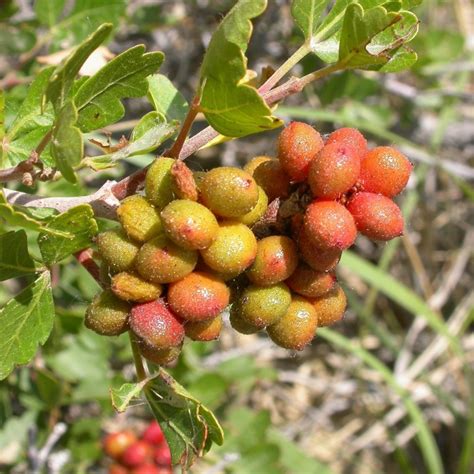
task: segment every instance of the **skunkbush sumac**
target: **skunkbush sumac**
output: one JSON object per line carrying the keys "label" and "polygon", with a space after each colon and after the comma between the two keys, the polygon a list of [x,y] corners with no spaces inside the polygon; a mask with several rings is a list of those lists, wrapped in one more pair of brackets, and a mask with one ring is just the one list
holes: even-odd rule
{"label": "skunkbush sumac", "polygon": [[277,145],[277,157],[259,156],[252,158],[243,170],[232,167],[221,167],[205,172],[191,172],[184,163],[165,157],[157,158],[149,169],[145,182],[145,195],[128,196],[119,207],[118,215],[122,228],[104,232],[97,237],[98,252],[103,260],[106,290],[95,298],[87,312],[86,325],[100,334],[114,335],[130,329],[139,351],[148,360],[160,365],[169,363],[178,356],[185,337],[198,341],[211,341],[218,338],[222,329],[224,309],[230,304],[230,326],[242,334],[253,334],[264,329],[276,344],[291,350],[301,350],[313,339],[317,327],[333,324],[343,317],[346,307],[346,297],[336,278],[335,270],[343,251],[353,244],[359,231],[371,239],[386,241],[403,233],[403,216],[391,198],[400,192],[408,181],[412,166],[403,155],[392,147],[378,147],[369,151],[365,137],[357,129],[345,128],[334,131],[326,140],[309,124],[293,122],[281,132]]}

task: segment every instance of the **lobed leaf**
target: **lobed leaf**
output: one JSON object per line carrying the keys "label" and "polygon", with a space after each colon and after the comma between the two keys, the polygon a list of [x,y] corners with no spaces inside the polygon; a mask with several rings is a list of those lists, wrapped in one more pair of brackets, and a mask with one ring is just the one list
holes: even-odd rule
{"label": "lobed leaf", "polygon": [[67,99],[68,94],[72,87],[75,79],[80,69],[89,56],[98,46],[104,42],[112,30],[112,24],[108,23],[104,23],[72,52],[68,57],[63,64],[58,67],[50,79],[46,91],[45,96],[53,105],[56,110],[60,109]]}
{"label": "lobed leaf", "polygon": [[145,45],[137,45],[119,55],[102,68],[93,76],[86,80],[77,91],[74,100],[79,114],[78,124],[82,131],[88,131],[95,130],[117,121],[124,116],[124,108],[120,100],[125,98],[145,96],[148,90],[147,76],[155,72],[162,64],[164,57],[163,53],[159,52],[145,53]]}
{"label": "lobed leaf", "polygon": [[24,230],[18,230],[0,234],[0,281],[2,281],[30,274],[37,271],[35,263],[28,252],[27,237]]}
{"label": "lobed leaf", "polygon": [[226,136],[237,137],[272,129],[281,126],[282,122],[271,114],[271,110],[255,88],[243,82],[247,71],[247,61],[244,54],[252,32],[252,25],[250,20],[261,14],[267,6],[266,0],[239,0],[226,16],[212,37],[202,63],[200,80],[201,88],[201,109],[209,122],[218,132]]}
{"label": "lobed leaf", "polygon": [[321,16],[328,4],[330,0],[292,0],[291,13],[295,22],[302,31],[307,40],[311,38],[316,32],[318,27],[321,22]]}
{"label": "lobed leaf", "polygon": [[117,389],[111,388],[110,392],[112,404],[116,411],[120,413],[124,412],[128,407],[133,400],[139,398],[144,387],[148,381],[148,378],[143,381],[138,383],[126,383],[122,385]]}
{"label": "lobed leaf", "polygon": [[0,340],[0,381],[8,376],[15,366],[28,363],[35,354],[38,344],[44,344],[49,336],[53,326],[54,318],[54,306],[49,272],[43,272],[35,281],[26,287],[23,291],[8,302],[0,311],[0,327],[2,327],[2,336]]}
{"label": "lobed leaf", "polygon": [[83,140],[81,132],[76,125],[78,115],[77,110],[72,100],[68,100],[61,109],[58,114],[53,131],[51,143],[51,153],[58,169],[66,180],[72,183],[76,183],[76,176],[73,168],[81,162],[83,156],[84,148]]}
{"label": "lobed leaf", "polygon": [[147,78],[149,86],[148,93],[149,100],[151,101],[155,109],[169,120],[177,120],[181,122],[183,121],[186,115],[189,105],[183,95],[179,92],[168,78],[161,74],[153,74]]}
{"label": "lobed leaf", "polygon": [[98,232],[98,228],[91,205],[86,204],[82,204],[56,216],[47,224],[46,229],[49,230],[53,229],[57,231],[73,231],[73,238],[68,238],[56,236],[43,232],[38,235],[38,243],[43,260],[49,267],[72,254],[82,249],[90,246],[92,239]]}

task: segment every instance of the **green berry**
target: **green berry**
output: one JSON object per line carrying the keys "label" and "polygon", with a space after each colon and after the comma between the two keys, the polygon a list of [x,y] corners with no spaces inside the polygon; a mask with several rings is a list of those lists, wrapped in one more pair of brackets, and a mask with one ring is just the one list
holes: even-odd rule
{"label": "green berry", "polygon": [[185,249],[177,245],[171,241],[164,235],[159,235],[143,245],[138,253],[135,266],[139,274],[148,281],[155,283],[170,283],[179,280],[192,272],[196,265],[198,257],[197,251]]}
{"label": "green berry", "polygon": [[290,183],[290,178],[286,171],[284,171],[278,159],[271,159],[260,164],[253,172],[253,176],[258,185],[262,187],[267,195],[270,202],[277,198],[284,198],[288,196]]}
{"label": "green berry", "polygon": [[174,361],[178,358],[180,354],[182,349],[182,345],[180,345],[164,349],[156,348],[147,344],[142,340],[135,335],[135,339],[138,345],[141,355],[149,361],[157,365],[164,366],[168,365]]}
{"label": "green berry", "polygon": [[242,272],[251,265],[255,258],[257,250],[257,242],[255,237],[251,230],[243,224],[229,221],[221,223],[216,240],[206,249],[201,251],[201,255],[206,265],[216,272],[235,276]]}
{"label": "green berry", "polygon": [[244,290],[234,306],[235,306],[234,312],[245,322],[257,328],[263,328],[273,324],[286,313],[291,302],[291,295],[290,291],[284,283],[279,283],[271,286],[261,287],[254,285],[250,285]]}
{"label": "green berry", "polygon": [[146,198],[159,210],[163,209],[166,205],[174,199],[175,193],[175,184],[171,170],[175,160],[171,158],[159,157],[153,163],[148,170],[145,181],[145,188]]}
{"label": "green berry", "polygon": [[273,158],[269,156],[261,155],[253,158],[248,162],[247,162],[243,168],[243,170],[252,176],[254,175],[254,172],[257,167],[261,164],[268,161],[271,161]]}
{"label": "green berry", "polygon": [[234,304],[231,309],[230,314],[230,323],[233,329],[241,334],[248,335],[257,333],[260,329],[244,321],[240,316],[240,310],[237,304]]}
{"label": "green berry", "polygon": [[143,303],[157,299],[161,295],[162,289],[161,285],[149,282],[132,273],[126,272],[122,272],[113,276],[111,283],[111,289],[119,298],[126,301]]}
{"label": "green berry", "polygon": [[215,340],[218,339],[222,328],[222,318],[220,315],[212,319],[203,321],[190,321],[186,322],[184,327],[185,329],[186,336],[195,341],[202,341],[202,342]]}
{"label": "green berry", "polygon": [[218,167],[207,172],[200,184],[201,196],[202,202],[214,213],[222,217],[240,217],[251,211],[257,203],[258,199],[258,190],[257,185],[251,175],[240,169],[231,167]]}
{"label": "green berry", "polygon": [[180,246],[189,249],[205,249],[216,239],[219,228],[218,223],[214,215],[205,207],[199,203],[184,199],[182,200],[175,200],[166,206],[161,213],[161,217],[166,235],[174,242]]}
{"label": "green berry", "polygon": [[271,285],[287,279],[293,272],[296,268],[298,263],[298,258],[296,246],[291,238],[284,236],[270,236],[258,241],[257,252],[255,260],[246,273],[250,281],[258,285]]}
{"label": "green berry", "polygon": [[113,336],[118,335],[128,330],[128,323],[131,307],[129,304],[116,297],[111,290],[106,290],[96,295],[86,311],[85,322],[86,327],[101,335],[108,336]]}
{"label": "green berry", "polygon": [[117,210],[117,216],[125,231],[129,238],[139,242],[145,242],[162,232],[162,224],[158,213],[154,207],[142,196],[138,195],[133,195],[124,199]]}
{"label": "green berry", "polygon": [[263,217],[267,209],[268,205],[268,200],[267,196],[261,187],[259,185],[258,189],[259,195],[257,203],[251,211],[244,215],[240,217],[236,218],[236,220],[250,227]]}
{"label": "green berry", "polygon": [[271,339],[278,345],[284,348],[292,350],[301,350],[313,339],[318,323],[318,318],[317,313],[314,307],[309,301],[302,297],[298,296],[294,296],[290,305],[287,311],[274,325],[267,327],[267,331]]}
{"label": "green berry", "polygon": [[100,233],[96,238],[96,242],[101,258],[108,266],[112,273],[124,271],[132,268],[140,247],[135,243],[130,241],[126,236],[124,232],[119,230],[110,230]]}
{"label": "green berry", "polygon": [[334,290],[318,298],[310,300],[316,311],[318,319],[318,325],[319,327],[331,325],[339,321],[343,318],[347,304],[347,299],[343,290],[339,285]]}

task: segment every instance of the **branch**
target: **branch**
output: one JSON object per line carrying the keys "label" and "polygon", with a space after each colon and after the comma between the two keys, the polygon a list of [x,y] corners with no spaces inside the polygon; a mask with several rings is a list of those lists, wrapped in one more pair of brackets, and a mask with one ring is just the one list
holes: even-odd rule
{"label": "branch", "polygon": [[99,267],[93,258],[93,252],[91,248],[87,248],[82,250],[75,253],[74,255],[77,260],[102,287],[102,283],[100,279],[100,269]]}

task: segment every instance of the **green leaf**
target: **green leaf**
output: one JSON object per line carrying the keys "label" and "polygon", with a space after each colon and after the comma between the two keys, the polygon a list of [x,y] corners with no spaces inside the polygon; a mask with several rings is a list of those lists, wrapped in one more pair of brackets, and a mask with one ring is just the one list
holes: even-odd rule
{"label": "green leaf", "polygon": [[153,52],[145,53],[145,45],[137,45],[122,53],[111,61],[81,85],[75,96],[75,102],[79,115],[78,124],[82,131],[88,131],[95,130],[117,121],[124,116],[124,108],[121,102],[123,98],[140,97],[146,95],[148,88],[147,76],[157,71],[163,62],[164,56],[162,52]]}
{"label": "green leaf", "polygon": [[64,8],[65,0],[36,0],[35,5],[35,11],[37,18],[41,23],[50,27],[54,26],[56,24],[59,17]]}
{"label": "green leaf", "polygon": [[175,134],[178,128],[178,122],[175,121],[170,123],[165,122],[163,117],[160,113],[152,111],[147,114],[142,118],[133,131],[131,137],[132,141],[129,144],[113,153],[109,154],[85,158],[81,164],[88,166],[95,170],[105,169],[114,166],[115,162],[133,156],[151,152],[164,142]]}
{"label": "green leaf", "polygon": [[5,166],[5,160],[4,155],[6,155],[4,147],[5,125],[5,95],[4,91],[0,88],[0,169]]}
{"label": "green leaf", "polygon": [[156,110],[158,112],[165,116],[169,121],[174,120],[183,121],[186,115],[189,106],[183,95],[179,92],[168,78],[161,74],[154,74],[147,78],[149,84],[148,97]]}
{"label": "green leaf", "polygon": [[148,381],[147,379],[139,383],[126,383],[117,389],[111,388],[110,392],[112,404],[116,411],[120,413],[125,411],[133,400],[138,399],[144,387]]}
{"label": "green leaf", "polygon": [[8,302],[0,312],[0,326],[2,330],[2,336],[0,340],[0,380],[5,379],[13,369],[15,365],[25,364],[31,360],[36,351],[38,344],[44,344],[48,338],[53,326],[54,318],[54,307],[49,272],[44,272],[32,283],[19,294]]}
{"label": "green leaf", "polygon": [[71,46],[80,42],[100,27],[100,25],[106,22],[116,26],[123,15],[124,15],[127,3],[126,0],[75,0],[73,9],[62,21],[52,26],[50,31],[55,40],[55,45],[59,47],[66,48]]}
{"label": "green leaf", "polygon": [[98,228],[91,205],[84,204],[75,207],[55,217],[47,224],[46,228],[62,231],[72,231],[74,238],[68,238],[53,236],[43,232],[38,237],[38,243],[44,262],[49,266],[62,260],[77,251],[90,246],[93,237],[98,232]]}
{"label": "green leaf", "polygon": [[24,230],[8,232],[0,235],[0,281],[2,281],[30,274],[36,272],[36,266],[28,252],[27,237]]}
{"label": "green leaf", "polygon": [[39,232],[43,232],[61,237],[72,238],[73,234],[54,229],[48,229],[43,222],[30,216],[29,211],[24,211],[20,208],[9,204],[4,195],[2,190],[0,188],[0,217],[2,218],[10,225]]}
{"label": "green leaf", "polygon": [[315,33],[319,24],[321,23],[321,16],[329,2],[329,0],[293,0],[291,7],[291,12],[295,22],[302,31],[306,39],[311,38]]}
{"label": "green leaf", "polygon": [[180,463],[184,468],[188,468],[193,462],[196,457],[207,451],[212,443],[223,444],[223,431],[212,412],[204,406],[190,394],[166,372],[160,368],[157,376],[147,383],[144,390],[148,402],[155,417],[163,430],[171,452],[173,464]]}
{"label": "green leaf", "polygon": [[75,126],[78,117],[76,108],[72,100],[68,100],[58,114],[53,131],[51,143],[51,153],[58,169],[66,180],[72,183],[76,183],[76,176],[74,172],[74,167],[78,165],[82,159],[84,150],[84,146],[81,132],[77,126]]}
{"label": "green leaf", "polygon": [[435,474],[440,474],[444,473],[443,466],[437,444],[421,410],[415,402],[408,391],[400,385],[390,369],[377,358],[351,340],[327,328],[320,328],[318,331],[318,336],[322,337],[342,349],[350,352],[356,356],[367,365],[377,371],[377,372],[392,390],[400,397],[403,404],[410,417],[413,424],[416,428],[416,434],[427,468],[427,472]]}
{"label": "green leaf", "polygon": [[226,16],[212,37],[205,55],[201,69],[201,96],[200,107],[210,124],[221,134],[232,137],[238,137],[271,129],[281,126],[282,122],[273,116],[270,109],[254,87],[241,83],[246,73],[247,60],[244,54],[252,32],[251,19],[261,14],[267,6],[266,0],[239,0]]}
{"label": "green leaf", "polygon": [[106,23],[102,25],[72,52],[68,57],[63,64],[58,67],[50,79],[46,91],[46,99],[50,101],[56,109],[60,109],[67,99],[68,94],[81,67],[93,51],[104,42],[112,30],[112,24]]}

